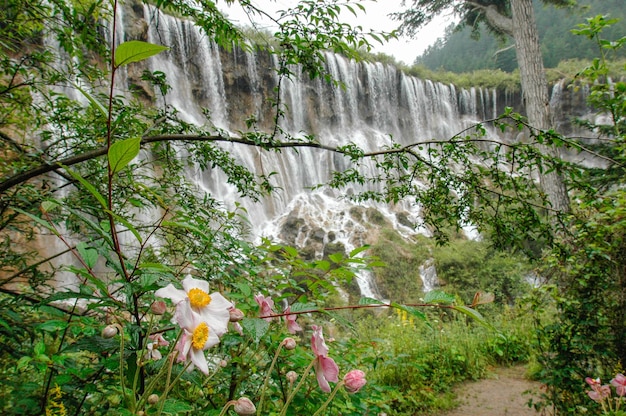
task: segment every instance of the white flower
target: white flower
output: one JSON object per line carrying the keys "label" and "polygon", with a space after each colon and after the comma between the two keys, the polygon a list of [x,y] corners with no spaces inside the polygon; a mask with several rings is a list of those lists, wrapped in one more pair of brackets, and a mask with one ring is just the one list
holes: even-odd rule
{"label": "white flower", "polygon": [[209,286],[207,281],[196,279],[188,275],[182,282],[183,289],[177,289],[171,284],[156,291],[154,296],[170,299],[177,307],[184,301],[188,301],[191,310],[199,314],[201,318],[211,329],[218,337],[227,332],[228,323],[230,319],[230,314],[229,309],[235,306],[223,297],[219,292],[208,294]]}
{"label": "white flower", "polygon": [[188,368],[191,370],[196,367],[207,376],[209,373],[208,364],[204,351],[219,343],[219,337],[199,315],[193,311],[189,299],[178,303],[174,319],[184,331],[176,347],[179,352],[178,360],[191,360],[192,365]]}

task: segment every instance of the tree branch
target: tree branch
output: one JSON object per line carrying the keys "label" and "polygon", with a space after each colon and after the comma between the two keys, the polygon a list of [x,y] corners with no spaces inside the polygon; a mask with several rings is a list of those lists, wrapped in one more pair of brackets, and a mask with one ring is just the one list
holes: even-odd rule
{"label": "tree branch", "polygon": [[491,26],[495,29],[509,36],[513,36],[513,24],[512,19],[498,12],[495,5],[483,5],[479,3],[472,1],[465,1],[466,4],[480,10],[484,13],[485,17]]}

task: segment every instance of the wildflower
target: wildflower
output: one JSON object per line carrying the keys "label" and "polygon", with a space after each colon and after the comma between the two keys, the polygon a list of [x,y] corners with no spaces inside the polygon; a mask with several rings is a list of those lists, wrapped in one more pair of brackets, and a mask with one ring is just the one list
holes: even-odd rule
{"label": "wildflower", "polygon": [[355,393],[359,391],[366,383],[365,374],[362,370],[351,370],[345,375],[343,380],[345,388],[349,393]]}
{"label": "wildflower", "polygon": [[254,296],[255,301],[259,304],[260,310],[259,316],[265,320],[269,322],[273,319],[269,316],[274,314],[273,310],[274,306],[274,302],[270,297],[266,298],[261,294]]}
{"label": "wildflower", "polygon": [[156,291],[155,296],[169,299],[178,306],[184,301],[187,301],[193,311],[199,314],[204,322],[219,336],[227,332],[227,326],[230,319],[230,314],[229,309],[234,306],[218,292],[208,293],[209,289],[208,282],[188,276],[182,281],[183,290],[177,289],[171,284]]}
{"label": "wildflower", "polygon": [[154,334],[149,336],[149,338],[152,342],[147,343],[146,347],[147,351],[145,355],[145,359],[159,360],[162,358],[162,354],[158,349],[158,347],[164,347],[169,346],[169,342],[163,338],[162,334]]}
{"label": "wildflower", "polygon": [[252,415],[256,413],[256,408],[251,400],[245,397],[240,397],[234,404],[234,408],[235,412],[239,415]]}
{"label": "wildflower", "polygon": [[285,376],[290,384],[293,384],[298,378],[298,374],[294,371],[288,371]]}
{"label": "wildflower", "polygon": [[288,337],[289,338],[285,338],[282,342],[283,347],[287,350],[292,350],[296,348],[296,342],[294,338]]}
{"label": "wildflower", "polygon": [[616,389],[616,391],[617,395],[621,397],[625,395],[626,395],[626,378],[623,374],[619,373],[610,382]]}
{"label": "wildflower", "polygon": [[290,314],[290,307],[285,308],[285,320],[287,325],[287,329],[289,333],[294,334],[299,331],[302,331],[302,328],[296,323],[297,315]]}
{"label": "wildflower", "polygon": [[152,313],[156,315],[163,315],[166,311],[167,308],[165,302],[161,301],[156,301],[152,303],[150,308]]}
{"label": "wildflower", "polygon": [[600,378],[594,379],[588,377],[584,380],[591,386],[592,390],[588,391],[587,393],[591,399],[599,403],[603,401],[606,398],[610,397],[611,393],[610,385],[602,385]]}
{"label": "wildflower", "polygon": [[239,309],[233,307],[229,309],[229,318],[230,322],[237,322],[242,321],[245,316],[243,312]]}
{"label": "wildflower", "polygon": [[332,358],[328,357],[328,348],[323,337],[322,328],[314,325],[313,328],[313,334],[311,339],[312,349],[316,357],[314,366],[316,373],[318,383],[323,392],[331,393],[329,382],[338,382],[338,376],[339,370],[337,365]]}
{"label": "wildflower", "polygon": [[195,365],[204,375],[209,375],[208,364],[203,351],[219,343],[219,338],[217,333],[203,320],[201,316],[193,311],[189,300],[184,300],[177,305],[175,316],[175,320],[184,331],[176,347],[179,353],[178,361],[185,361],[190,358],[192,364],[189,369],[193,369]]}
{"label": "wildflower", "polygon": [[103,328],[101,334],[102,338],[108,339],[112,338],[116,335],[118,334],[118,328],[116,325],[112,324]]}

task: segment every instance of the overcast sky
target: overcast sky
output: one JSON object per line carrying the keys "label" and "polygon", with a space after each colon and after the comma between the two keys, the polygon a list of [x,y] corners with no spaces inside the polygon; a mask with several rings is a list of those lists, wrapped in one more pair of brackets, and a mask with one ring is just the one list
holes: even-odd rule
{"label": "overcast sky", "polygon": [[[381,52],[393,56],[398,60],[410,65],[414,62],[415,58],[419,55],[439,37],[443,36],[445,28],[451,22],[449,18],[441,17],[422,29],[414,39],[402,38],[380,45],[375,41],[371,42],[375,48],[374,52]],[[358,13],[359,17],[355,18],[349,11],[344,11],[346,22],[354,25],[357,24],[362,26],[364,30],[389,31],[395,30],[400,23],[389,18],[388,14],[403,10],[401,4],[402,0],[361,0],[361,4],[366,8],[366,13]],[[251,0],[253,4],[264,10],[271,12],[287,8],[289,4],[295,4],[298,0]],[[227,15],[242,25],[250,24],[248,19],[239,6],[225,9]],[[225,3],[218,3],[222,9]]]}

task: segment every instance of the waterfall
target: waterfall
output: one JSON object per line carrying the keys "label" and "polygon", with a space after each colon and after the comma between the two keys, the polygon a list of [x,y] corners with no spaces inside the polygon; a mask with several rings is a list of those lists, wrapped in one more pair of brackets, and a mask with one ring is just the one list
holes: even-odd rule
{"label": "waterfall", "polygon": [[430,258],[419,267],[419,273],[423,283],[423,292],[427,293],[433,290],[437,287],[439,283],[438,278],[436,267],[433,258]]}
{"label": "waterfall", "polygon": [[[119,14],[120,26],[128,30],[145,27],[140,36],[149,42],[166,46],[170,49],[141,63],[151,70],[165,73],[172,90],[166,97],[157,97],[157,105],[177,107],[182,120],[199,125],[210,125],[235,135],[246,128],[244,121],[253,114],[262,129],[271,126],[276,110],[270,103],[278,97],[284,113],[280,126],[292,137],[314,134],[319,143],[335,146],[353,143],[366,151],[378,150],[395,142],[402,146],[424,140],[440,140],[452,137],[476,122],[499,114],[509,102],[499,103],[497,91],[478,88],[463,89],[411,76],[390,65],[354,61],[333,53],[325,53],[326,70],[339,84],[327,83],[320,78],[312,80],[297,67],[290,68],[293,77],[281,80],[280,97],[273,92],[279,81],[275,70],[278,65],[276,56],[264,51],[248,52],[235,47],[230,51],[222,50],[190,21],[172,17],[145,3],[135,17],[128,12]],[[328,188],[311,188],[328,181],[334,171],[342,171],[349,167],[349,162],[340,155],[318,149],[301,148],[297,151],[265,152],[251,146],[222,144],[239,162],[257,174],[278,173],[271,177],[277,192],[259,202],[240,198],[234,186],[228,184],[225,175],[217,169],[203,171],[197,167],[188,168],[187,176],[201,190],[224,202],[227,207],[242,206],[250,215],[253,238],[270,237],[298,247],[310,246],[316,259],[325,256],[328,244],[340,245],[348,252],[357,247],[374,242],[373,222],[366,212],[373,210],[404,236],[430,233],[420,222],[421,207],[407,200],[391,204],[369,202],[358,205],[344,198],[360,191],[377,189],[377,184],[353,185],[340,191]],[[116,82],[116,91],[126,92],[142,70],[124,68]],[[368,272],[361,272],[358,279],[363,296],[380,297]],[[421,269],[425,290],[431,290],[436,281],[434,266],[426,264]],[[477,238],[476,229],[469,223],[464,228],[469,238]],[[118,33],[119,42],[133,38],[127,33]],[[375,166],[366,162],[363,169],[374,172]],[[181,158],[187,154],[181,144],[177,149]],[[149,23],[145,25],[136,24],[142,18]]]}
{"label": "waterfall", "polygon": [[[280,123],[294,137],[313,133],[322,144],[343,145],[352,142],[369,152],[395,142],[404,145],[427,139],[446,139],[496,111],[495,92],[478,88],[467,90],[410,76],[392,66],[379,63],[357,62],[326,52],[326,69],[339,84],[334,86],[319,79],[311,80],[296,67],[291,69],[293,76],[281,83],[280,100],[284,105],[285,117]],[[370,241],[368,219],[352,211],[355,205],[341,197],[376,186],[371,184],[340,191],[325,188],[312,191],[311,187],[328,181],[332,172],[349,166],[343,157],[315,149],[286,150],[278,154],[233,144],[224,146],[244,165],[260,174],[274,172],[276,193],[259,203],[238,198],[236,190],[226,183],[224,174],[218,171],[202,172],[191,168],[188,174],[199,187],[225,202],[231,208],[236,201],[250,213],[254,237],[269,236],[299,247],[312,246],[316,257],[322,257],[327,243],[342,244],[347,252]],[[207,124],[202,108],[209,108],[213,125],[231,132],[245,128],[240,121],[253,114],[259,120],[271,120],[273,113],[267,100],[278,81],[275,74],[276,60],[259,52],[243,52],[236,48],[228,53],[222,52],[190,22],[169,16],[148,5],[144,5],[144,17],[150,20],[147,41],[168,46],[170,50],[149,60],[150,70],[164,72],[173,88],[165,101],[178,109],[185,120],[199,124]],[[406,201],[393,205],[368,203],[360,205],[361,209],[374,208],[403,235],[428,232],[425,228],[412,229],[399,221],[399,217],[408,218],[419,224],[420,208]],[[378,297],[375,286],[367,274],[362,272],[358,280],[363,295]],[[426,276],[425,287],[432,288],[434,280]],[[294,218],[304,220],[296,230]],[[433,267],[426,267],[424,273],[432,273]],[[469,225],[466,230],[475,237]]]}

